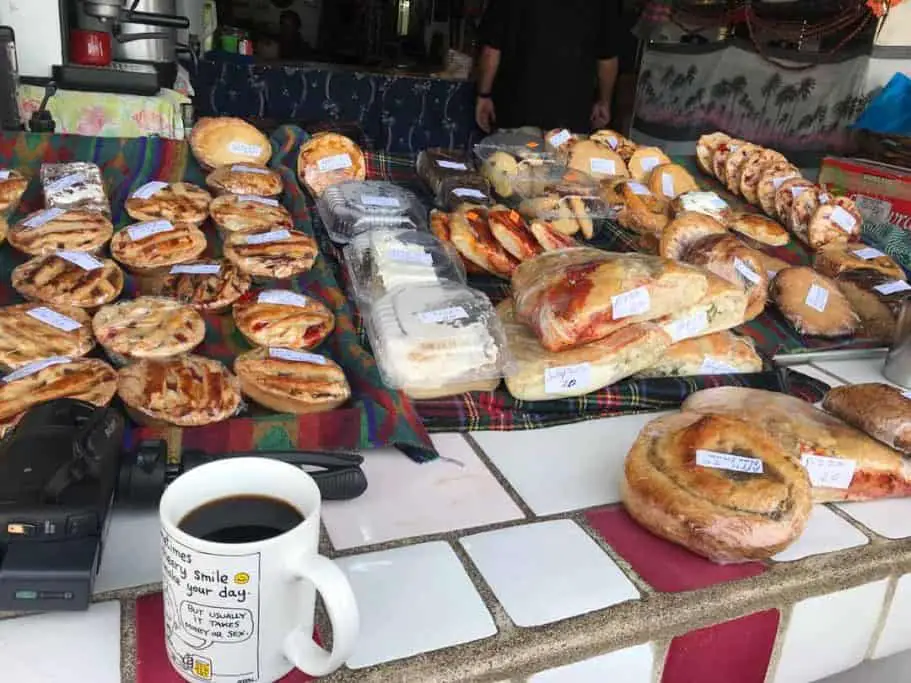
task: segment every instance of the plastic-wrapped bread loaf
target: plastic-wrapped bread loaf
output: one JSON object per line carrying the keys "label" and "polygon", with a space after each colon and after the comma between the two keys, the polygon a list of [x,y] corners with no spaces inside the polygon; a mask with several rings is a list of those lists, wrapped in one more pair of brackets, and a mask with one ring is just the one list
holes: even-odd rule
{"label": "plastic-wrapped bread loaf", "polygon": [[826,410],[856,427],[877,440],[907,455],[911,455],[911,393],[883,383],[869,383],[836,387],[828,392],[823,402],[823,406]]}
{"label": "plastic-wrapped bread loaf", "polygon": [[687,376],[753,373],[762,372],[763,362],[750,339],[736,335],[728,331],[724,331],[708,335],[689,339],[673,344],[656,363],[638,374],[642,377]]}
{"label": "plastic-wrapped bread loaf", "polygon": [[724,279],[710,272],[706,272],[708,283],[707,292],[700,301],[695,304],[656,321],[671,337],[675,343],[696,337],[708,335],[735,327],[745,322],[746,311],[749,298],[747,293],[743,288]]}
{"label": "plastic-wrapped bread loaf", "polygon": [[859,243],[837,243],[824,246],[814,254],[814,268],[819,272],[830,277],[836,277],[844,272],[854,270],[875,270],[894,280],[906,280],[907,278],[902,268],[891,258],[875,248]]}
{"label": "plastic-wrapped bread loaf", "polygon": [[858,316],[835,282],[808,267],[803,266],[786,268],[778,272],[773,280],[769,290],[772,299],[786,319],[791,323],[797,332],[804,335],[826,337],[836,337],[854,334],[860,322]]}
{"label": "plastic-wrapped bread loaf", "polygon": [[889,345],[894,341],[897,322],[904,301],[911,296],[911,286],[903,279],[896,279],[875,269],[847,270],[836,277],[835,281],[841,294],[845,297],[861,322],[857,333],[860,337],[877,340]]}

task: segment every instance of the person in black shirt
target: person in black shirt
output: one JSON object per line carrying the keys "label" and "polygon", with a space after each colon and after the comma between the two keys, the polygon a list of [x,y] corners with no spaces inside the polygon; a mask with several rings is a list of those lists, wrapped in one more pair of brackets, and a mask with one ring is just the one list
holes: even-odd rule
{"label": "person in black shirt", "polygon": [[528,125],[545,129],[566,128],[576,132],[608,126],[611,115],[611,101],[618,70],[617,50],[620,10],[618,0],[491,0],[481,24],[481,53],[479,59],[476,110],[476,123],[487,133],[495,127],[512,128]]}

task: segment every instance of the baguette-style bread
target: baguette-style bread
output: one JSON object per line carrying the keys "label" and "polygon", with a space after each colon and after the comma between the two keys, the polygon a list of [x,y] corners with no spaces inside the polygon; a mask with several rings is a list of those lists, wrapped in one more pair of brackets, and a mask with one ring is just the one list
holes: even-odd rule
{"label": "baguette-style bread", "polygon": [[688,339],[726,330],[744,323],[749,294],[740,286],[732,283],[710,272],[706,272],[708,283],[708,290],[702,299],[694,305],[656,321],[670,336],[675,343]]}
{"label": "baguette-style bread", "polygon": [[709,176],[714,176],[713,167],[713,159],[716,148],[721,144],[731,139],[726,133],[716,132],[715,133],[703,135],[698,140],[696,148],[697,164],[701,171]]}
{"label": "baguette-style bread", "polygon": [[876,249],[860,243],[834,243],[823,246],[815,252],[813,265],[817,271],[830,277],[836,277],[844,272],[852,270],[874,270],[894,280],[907,280],[905,272],[893,259]]}
{"label": "baguette-style bread", "polygon": [[788,244],[790,240],[790,235],[780,224],[769,218],[753,213],[740,213],[735,215],[727,225],[730,229],[762,244],[773,246],[783,246]]}
{"label": "baguette-style bread", "polygon": [[723,331],[678,342],[672,345],[655,364],[637,374],[641,377],[659,377],[749,373],[762,372],[763,362],[750,339],[736,335],[728,331]]}
{"label": "baguette-style bread", "polygon": [[687,170],[677,164],[667,163],[656,167],[649,176],[648,186],[652,193],[667,200],[671,200],[684,193],[699,191],[699,186]]}
{"label": "baguette-style bread", "polygon": [[[813,488],[813,499],[817,502],[868,500],[911,495],[911,467],[898,452],[872,439],[853,427],[800,399],[789,395],[740,387],[720,387],[692,393],[682,405],[682,410],[701,414],[729,416],[747,420],[782,444],[794,461],[801,462],[804,456],[820,456],[834,460],[844,460],[849,474],[853,461],[853,476],[845,476],[836,486],[817,486]],[[815,467],[811,458],[805,461],[805,466]],[[811,481],[818,481],[810,468]]]}
{"label": "baguette-style bread", "polygon": [[860,321],[849,302],[834,281],[805,266],[787,268],[777,273],[770,288],[770,295],[783,315],[800,334],[812,336],[829,337],[836,337],[854,334],[857,329]]}
{"label": "baguette-style bread", "polygon": [[661,234],[659,254],[663,257],[681,261],[688,249],[694,244],[711,235],[723,235],[728,234],[727,229],[715,219],[705,214],[696,212],[681,212],[667,226]]}
{"label": "baguette-style bread", "polygon": [[911,296],[911,288],[905,280],[898,280],[874,270],[864,269],[846,271],[838,276],[835,280],[840,290],[860,319],[859,336],[880,341],[887,345],[891,345],[895,339],[896,327],[903,301]]}
{"label": "baguette-style bread", "polygon": [[747,320],[752,320],[764,310],[768,296],[768,276],[756,251],[747,246],[731,234],[709,236],[692,245],[683,256],[682,261],[696,265],[744,288],[748,295],[748,304],[745,315]]}
{"label": "baguette-style bread", "polygon": [[627,456],[621,492],[624,507],[637,522],[653,533],[718,563],[734,563],[768,558],[781,551],[798,538],[806,526],[812,506],[809,482],[803,469],[778,442],[752,423],[749,414],[740,419],[683,412],[658,418],[645,426]]}
{"label": "baguette-style bread", "polygon": [[628,165],[630,174],[633,178],[642,182],[646,182],[654,169],[663,164],[669,164],[670,160],[659,147],[638,147],[630,159]]}
{"label": "baguette-style bread", "polygon": [[911,455],[911,397],[909,393],[893,386],[882,383],[870,383],[835,387],[828,392],[823,402],[824,409],[864,432],[880,442],[907,455]]}

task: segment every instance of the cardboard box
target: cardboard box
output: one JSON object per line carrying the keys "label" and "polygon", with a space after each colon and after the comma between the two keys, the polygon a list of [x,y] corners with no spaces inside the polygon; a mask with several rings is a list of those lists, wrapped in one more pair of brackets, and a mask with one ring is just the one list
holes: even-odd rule
{"label": "cardboard box", "polygon": [[836,157],[827,157],[822,161],[818,182],[837,195],[847,195],[853,199],[866,222],[874,224],[889,223],[911,232],[911,169],[886,164],[863,159]]}

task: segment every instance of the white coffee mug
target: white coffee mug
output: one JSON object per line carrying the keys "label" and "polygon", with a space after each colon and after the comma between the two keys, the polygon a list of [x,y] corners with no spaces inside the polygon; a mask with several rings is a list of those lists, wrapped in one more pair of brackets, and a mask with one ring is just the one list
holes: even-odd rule
{"label": "white coffee mug", "polygon": [[[278,680],[295,668],[314,676],[324,676],[339,668],[351,656],[359,630],[359,615],[353,592],[345,575],[334,562],[318,554],[321,497],[317,485],[305,472],[293,466],[265,458],[235,458],[213,462],[187,472],[168,487],[160,503],[165,628],[168,657],[179,675],[190,683],[264,683]],[[304,519],[288,531],[267,539],[240,543],[218,543],[197,538],[178,528],[188,514],[211,502],[243,496],[268,497],[291,505]],[[330,654],[312,641],[316,592],[320,592],[332,624],[333,648]]]}

